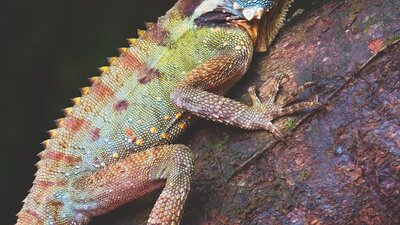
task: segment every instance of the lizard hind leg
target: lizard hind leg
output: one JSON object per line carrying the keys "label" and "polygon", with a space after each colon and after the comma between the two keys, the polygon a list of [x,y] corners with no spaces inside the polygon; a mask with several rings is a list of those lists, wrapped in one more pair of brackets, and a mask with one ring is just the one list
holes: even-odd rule
{"label": "lizard hind leg", "polygon": [[164,187],[162,192],[155,204],[148,219],[147,224],[157,224],[162,225],[179,224],[184,204],[190,189],[193,170],[194,157],[190,149],[183,145],[164,145],[147,149],[147,150],[129,156],[107,166],[90,176],[82,180],[74,185],[76,204],[74,204],[74,211],[78,214],[86,214],[89,218],[106,213],[118,207],[150,193],[157,189]]}

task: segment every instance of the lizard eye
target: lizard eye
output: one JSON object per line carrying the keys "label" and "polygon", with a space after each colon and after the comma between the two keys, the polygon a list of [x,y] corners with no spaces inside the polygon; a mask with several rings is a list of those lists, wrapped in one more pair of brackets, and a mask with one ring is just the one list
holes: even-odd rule
{"label": "lizard eye", "polygon": [[276,0],[236,0],[233,4],[234,9],[241,11],[244,17],[249,21],[255,18],[260,19],[264,13],[269,11],[269,10],[276,2]]}

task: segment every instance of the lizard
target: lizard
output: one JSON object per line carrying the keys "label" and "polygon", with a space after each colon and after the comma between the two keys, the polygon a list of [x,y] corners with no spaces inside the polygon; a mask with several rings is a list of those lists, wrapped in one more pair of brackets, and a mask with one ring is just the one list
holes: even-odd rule
{"label": "lizard", "polygon": [[293,0],[178,0],[176,4],[155,23],[147,23],[148,30],[139,32],[139,38],[128,39],[131,46],[119,49],[121,55],[109,58],[109,65],[99,68],[102,75],[90,78],[92,85],[81,89],[82,96],[72,99],[74,105],[64,110],[65,117],[56,121],[56,129],[48,131],[51,138],[43,142],[44,150],[40,153],[33,185],[23,203],[23,207],[18,214],[17,225],[77,225],[89,223],[92,218],[103,214],[159,189],[163,188],[149,216],[147,224],[179,224],[193,177],[194,154],[188,147],[175,142],[197,119],[202,118],[250,130],[267,130],[282,139],[284,134],[271,122],[275,119],[301,110],[317,108],[318,102],[307,102],[293,103],[299,93],[313,84],[309,82],[294,91],[284,102],[279,104],[274,101],[279,84],[266,103],[262,103],[257,96],[254,88],[249,89],[252,105],[247,105],[224,96],[248,70],[255,52],[265,52],[271,44],[282,25],[287,11]]}

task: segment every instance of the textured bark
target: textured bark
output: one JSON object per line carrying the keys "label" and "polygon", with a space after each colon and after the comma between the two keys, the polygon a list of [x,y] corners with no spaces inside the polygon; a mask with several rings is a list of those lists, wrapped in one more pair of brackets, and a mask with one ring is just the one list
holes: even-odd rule
{"label": "textured bark", "polygon": [[[282,94],[308,81],[316,81],[317,85],[302,95],[302,100],[317,97],[325,106],[319,111],[300,114],[275,121],[283,128],[291,131],[284,142],[280,142],[266,131],[246,131],[226,126],[202,121],[193,132],[181,138],[197,155],[194,182],[186,208],[182,224],[396,224],[400,224],[400,119],[400,43],[396,43],[400,36],[400,3],[392,0],[355,0],[351,1],[318,1],[302,14],[292,19],[278,37],[268,54],[256,56],[254,64],[246,78],[230,93],[232,97],[248,103],[247,88],[255,84],[262,98],[266,96],[272,79],[282,71],[290,76],[282,86]],[[148,198],[139,200],[98,219],[90,224],[144,224],[159,193],[155,193]]]}

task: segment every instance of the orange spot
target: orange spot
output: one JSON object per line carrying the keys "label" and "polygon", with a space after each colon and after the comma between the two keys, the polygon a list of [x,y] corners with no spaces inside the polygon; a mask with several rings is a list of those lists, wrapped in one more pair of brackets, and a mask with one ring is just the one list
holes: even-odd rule
{"label": "orange spot", "polygon": [[379,52],[384,46],[384,44],[383,40],[379,39],[374,40],[370,41],[369,40],[368,46],[371,51],[375,54]]}
{"label": "orange spot", "polygon": [[136,139],[136,137],[132,129],[128,128],[126,129],[125,130],[125,134],[130,138],[130,142],[134,142]]}
{"label": "orange spot", "polygon": [[168,113],[165,117],[165,120],[170,120],[171,118],[171,117]]}
{"label": "orange spot", "polygon": [[92,87],[92,89],[93,93],[97,94],[99,97],[104,98],[102,97],[113,96],[114,94],[114,93],[111,88],[102,83],[98,83]]}
{"label": "orange spot", "polygon": [[140,139],[136,141],[136,144],[139,146],[141,146],[143,143],[144,142]]}
{"label": "orange spot", "polygon": [[151,127],[153,128],[150,128],[150,132],[154,134],[158,131],[157,130],[155,127]]}
{"label": "orange spot", "polygon": [[115,152],[116,153],[112,153],[114,154],[112,155],[114,159],[118,159],[119,158],[119,154]]}
{"label": "orange spot", "polygon": [[183,129],[186,127],[185,123],[180,123],[179,126],[182,130]]}
{"label": "orange spot", "polygon": [[81,128],[84,124],[86,122],[82,119],[71,117],[69,117],[65,119],[66,128],[70,131],[75,132],[81,129]]}
{"label": "orange spot", "polygon": [[176,119],[179,119],[182,115],[182,113],[177,113],[175,116]]}
{"label": "orange spot", "polygon": [[168,137],[169,136],[165,133],[164,133],[160,136],[164,139],[167,139]]}

